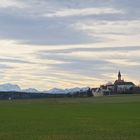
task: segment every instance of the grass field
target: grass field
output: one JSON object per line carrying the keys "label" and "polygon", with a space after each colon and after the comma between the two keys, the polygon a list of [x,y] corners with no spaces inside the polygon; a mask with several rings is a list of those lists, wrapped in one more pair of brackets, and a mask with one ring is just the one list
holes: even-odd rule
{"label": "grass field", "polygon": [[73,98],[51,99],[27,100],[4,101],[0,101],[0,140],[140,140],[140,95],[125,95],[123,96],[106,97],[88,98]]}

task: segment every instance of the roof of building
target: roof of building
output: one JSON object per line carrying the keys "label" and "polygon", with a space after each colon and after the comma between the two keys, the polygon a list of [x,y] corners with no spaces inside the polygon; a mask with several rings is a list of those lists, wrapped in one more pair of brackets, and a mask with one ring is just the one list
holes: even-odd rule
{"label": "roof of building", "polygon": [[132,82],[123,82],[119,81],[121,82],[115,82],[114,85],[134,85],[134,83]]}
{"label": "roof of building", "polygon": [[114,83],[114,84],[123,83],[126,81],[122,80],[116,80]]}
{"label": "roof of building", "polygon": [[107,87],[112,86],[114,86],[114,84],[108,84]]}

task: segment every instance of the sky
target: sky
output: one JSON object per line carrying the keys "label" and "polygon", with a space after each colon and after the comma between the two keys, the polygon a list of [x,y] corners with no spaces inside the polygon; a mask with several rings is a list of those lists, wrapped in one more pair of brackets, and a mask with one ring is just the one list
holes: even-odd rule
{"label": "sky", "polygon": [[108,82],[114,82],[117,78],[117,74],[120,69],[123,77],[126,81],[132,81],[136,84],[140,84],[140,26],[140,0],[23,0],[0,0],[0,83],[12,83],[17,84],[24,88],[33,87],[41,90],[45,90],[56,87],[59,88],[86,87],[88,86],[95,87]]}

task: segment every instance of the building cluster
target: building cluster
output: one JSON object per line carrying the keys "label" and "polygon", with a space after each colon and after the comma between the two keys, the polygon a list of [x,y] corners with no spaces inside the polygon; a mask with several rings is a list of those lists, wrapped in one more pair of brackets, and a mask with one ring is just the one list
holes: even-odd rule
{"label": "building cluster", "polygon": [[92,91],[93,96],[100,96],[107,95],[120,94],[124,93],[124,94],[128,93],[132,93],[137,92],[135,91],[139,89],[139,88],[137,89],[137,88],[133,82],[129,82],[125,81],[121,78],[121,74],[119,70],[118,77],[118,78],[114,83],[113,85],[112,83],[110,84],[102,85],[98,88],[93,88]]}

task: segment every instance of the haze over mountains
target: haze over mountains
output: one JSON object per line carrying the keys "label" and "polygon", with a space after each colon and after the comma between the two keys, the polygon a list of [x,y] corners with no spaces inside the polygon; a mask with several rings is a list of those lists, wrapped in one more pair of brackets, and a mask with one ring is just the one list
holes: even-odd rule
{"label": "haze over mountains", "polygon": [[69,93],[82,92],[86,91],[90,88],[87,87],[81,88],[76,87],[78,88],[63,89],[55,88],[48,90],[44,91],[40,91],[34,88],[23,89],[19,86],[15,84],[7,83],[5,84],[1,84],[0,87],[0,92],[21,92],[34,93],[38,93],[40,92],[52,94],[65,94]]}

